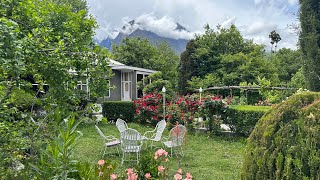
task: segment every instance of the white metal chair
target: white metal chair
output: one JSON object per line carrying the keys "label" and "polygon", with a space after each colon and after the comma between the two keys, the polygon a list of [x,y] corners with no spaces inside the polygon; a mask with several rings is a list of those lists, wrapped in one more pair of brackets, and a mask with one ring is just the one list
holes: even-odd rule
{"label": "white metal chair", "polygon": [[151,147],[153,144],[153,142],[157,142],[161,140],[162,136],[163,133],[166,127],[166,122],[163,118],[163,120],[159,121],[156,126],[154,130],[150,131],[146,131],[143,136],[143,139],[146,140],[151,140]]}
{"label": "white metal chair", "polygon": [[127,129],[128,129],[127,123],[123,120],[119,118],[118,118],[116,122],[116,125],[118,129],[120,132],[121,133]]}
{"label": "white metal chair", "polygon": [[118,155],[119,153],[120,155],[118,145],[120,145],[120,140],[114,137],[115,136],[108,135],[110,136],[105,136],[98,126],[95,125],[95,127],[97,131],[103,140],[104,142],[104,148],[105,146],[104,151],[102,157],[105,155],[107,147],[108,148],[116,147]]}
{"label": "white metal chair", "polygon": [[130,160],[126,160],[126,154],[135,153],[136,153],[136,160],[131,160],[132,161],[137,161],[137,165],[139,163],[140,153],[142,147],[143,141],[141,134],[136,130],[134,129],[129,128],[122,132],[121,133],[121,143],[122,155],[122,159],[121,163],[122,165],[124,161],[130,161]]}
{"label": "white metal chair", "polygon": [[[167,141],[163,141],[163,145],[171,149],[171,156],[172,158],[172,154],[174,147],[177,151],[178,148],[180,148],[180,154],[183,158],[184,154],[183,153],[183,149],[182,147],[185,141],[185,138],[187,131],[186,127],[182,125],[177,125],[170,130],[168,138],[163,138],[166,139],[167,139]],[[175,153],[176,154],[177,154],[176,150]]]}

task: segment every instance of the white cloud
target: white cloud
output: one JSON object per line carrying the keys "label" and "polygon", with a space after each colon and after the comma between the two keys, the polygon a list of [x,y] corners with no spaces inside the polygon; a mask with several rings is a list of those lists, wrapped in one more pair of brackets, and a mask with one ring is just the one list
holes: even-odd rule
{"label": "white cloud", "polygon": [[121,30],[121,32],[125,34],[129,34],[131,33],[138,28],[150,31],[155,33],[160,36],[177,39],[189,39],[193,38],[193,33],[184,30],[180,31],[176,29],[177,27],[176,21],[174,19],[167,16],[164,16],[160,18],[155,17],[153,14],[142,14],[142,15],[134,19],[135,21],[134,25],[129,24],[130,19],[126,18],[124,19],[124,23],[126,28]]}
{"label": "white cloud", "polygon": [[[208,23],[210,27],[214,27],[219,24],[228,27],[232,22],[238,27],[245,38],[252,39],[258,43],[263,43],[268,46],[270,45],[268,34],[275,29],[283,37],[278,46],[281,47],[295,47],[298,37],[287,31],[287,25],[294,23],[296,20],[296,16],[292,14],[298,11],[298,0],[247,0],[243,1],[235,0],[226,0],[222,1],[212,0],[142,0],[138,1],[126,0],[87,0],[90,7],[90,13],[95,15],[101,28],[97,32],[96,37],[104,37],[112,35],[114,28],[120,29],[123,25],[131,20],[135,19],[143,24],[143,29],[151,30],[156,33],[167,37],[184,38],[188,39],[192,38],[194,32],[203,32],[204,25]],[[179,33],[175,30],[175,21],[186,27],[191,33],[185,32]]]}

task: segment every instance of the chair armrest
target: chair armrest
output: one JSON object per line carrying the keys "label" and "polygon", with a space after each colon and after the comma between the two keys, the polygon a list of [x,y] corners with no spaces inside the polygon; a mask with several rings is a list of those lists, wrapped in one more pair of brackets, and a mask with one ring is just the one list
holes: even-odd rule
{"label": "chair armrest", "polygon": [[[156,128],[150,131],[146,131],[143,135],[145,137],[150,139],[154,137],[155,135],[155,131],[157,130],[157,126]],[[152,133],[154,134],[150,137],[149,137],[146,135],[151,133]]]}
{"label": "chair armrest", "polygon": [[105,138],[107,141],[118,140],[117,138],[111,135],[107,136],[105,136]]}

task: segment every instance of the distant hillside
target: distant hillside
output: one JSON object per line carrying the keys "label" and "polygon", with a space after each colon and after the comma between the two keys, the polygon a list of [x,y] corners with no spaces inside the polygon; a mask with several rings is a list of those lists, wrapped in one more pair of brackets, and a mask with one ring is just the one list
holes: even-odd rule
{"label": "distant hillside", "polygon": [[[100,42],[100,45],[106,47],[106,48],[111,50],[112,46],[112,44],[120,45],[123,39],[127,37],[132,38],[130,37],[135,38],[139,37],[148,39],[149,40],[151,44],[156,45],[157,43],[165,41],[166,42],[171,46],[173,50],[179,54],[185,50],[188,40],[184,39],[176,39],[164,37],[157,35],[156,33],[139,28],[139,24],[135,23],[134,19],[133,21],[130,21],[128,25],[122,28],[123,32],[119,32],[119,33],[115,39],[107,38]],[[178,23],[177,22],[177,26],[176,30],[181,31],[189,31]],[[126,34],[122,33],[125,31],[133,31],[130,33]]]}

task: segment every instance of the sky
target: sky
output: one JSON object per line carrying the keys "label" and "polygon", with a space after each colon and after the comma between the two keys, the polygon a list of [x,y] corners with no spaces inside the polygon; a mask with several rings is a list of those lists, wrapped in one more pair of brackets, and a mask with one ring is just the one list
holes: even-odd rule
{"label": "sky", "polygon": [[[128,22],[134,19],[141,24],[142,29],[150,30],[159,35],[177,39],[181,38],[186,39],[192,39],[195,34],[202,34],[204,31],[204,25],[209,24],[211,28],[215,29],[217,25],[228,28],[231,24],[235,24],[245,39],[251,39],[255,42],[261,44],[265,44],[267,48],[271,46],[269,37],[270,31],[275,30],[279,33],[282,39],[278,44],[278,48],[286,48],[297,49],[297,44],[298,36],[290,26],[293,24],[299,24],[297,13],[299,7],[298,0],[135,0],[87,0],[89,11],[96,19],[99,25],[95,37],[99,40],[103,40],[109,36],[114,38],[124,25],[128,24]],[[176,26],[176,22],[187,28],[189,32],[185,31],[179,32],[175,31]]]}

